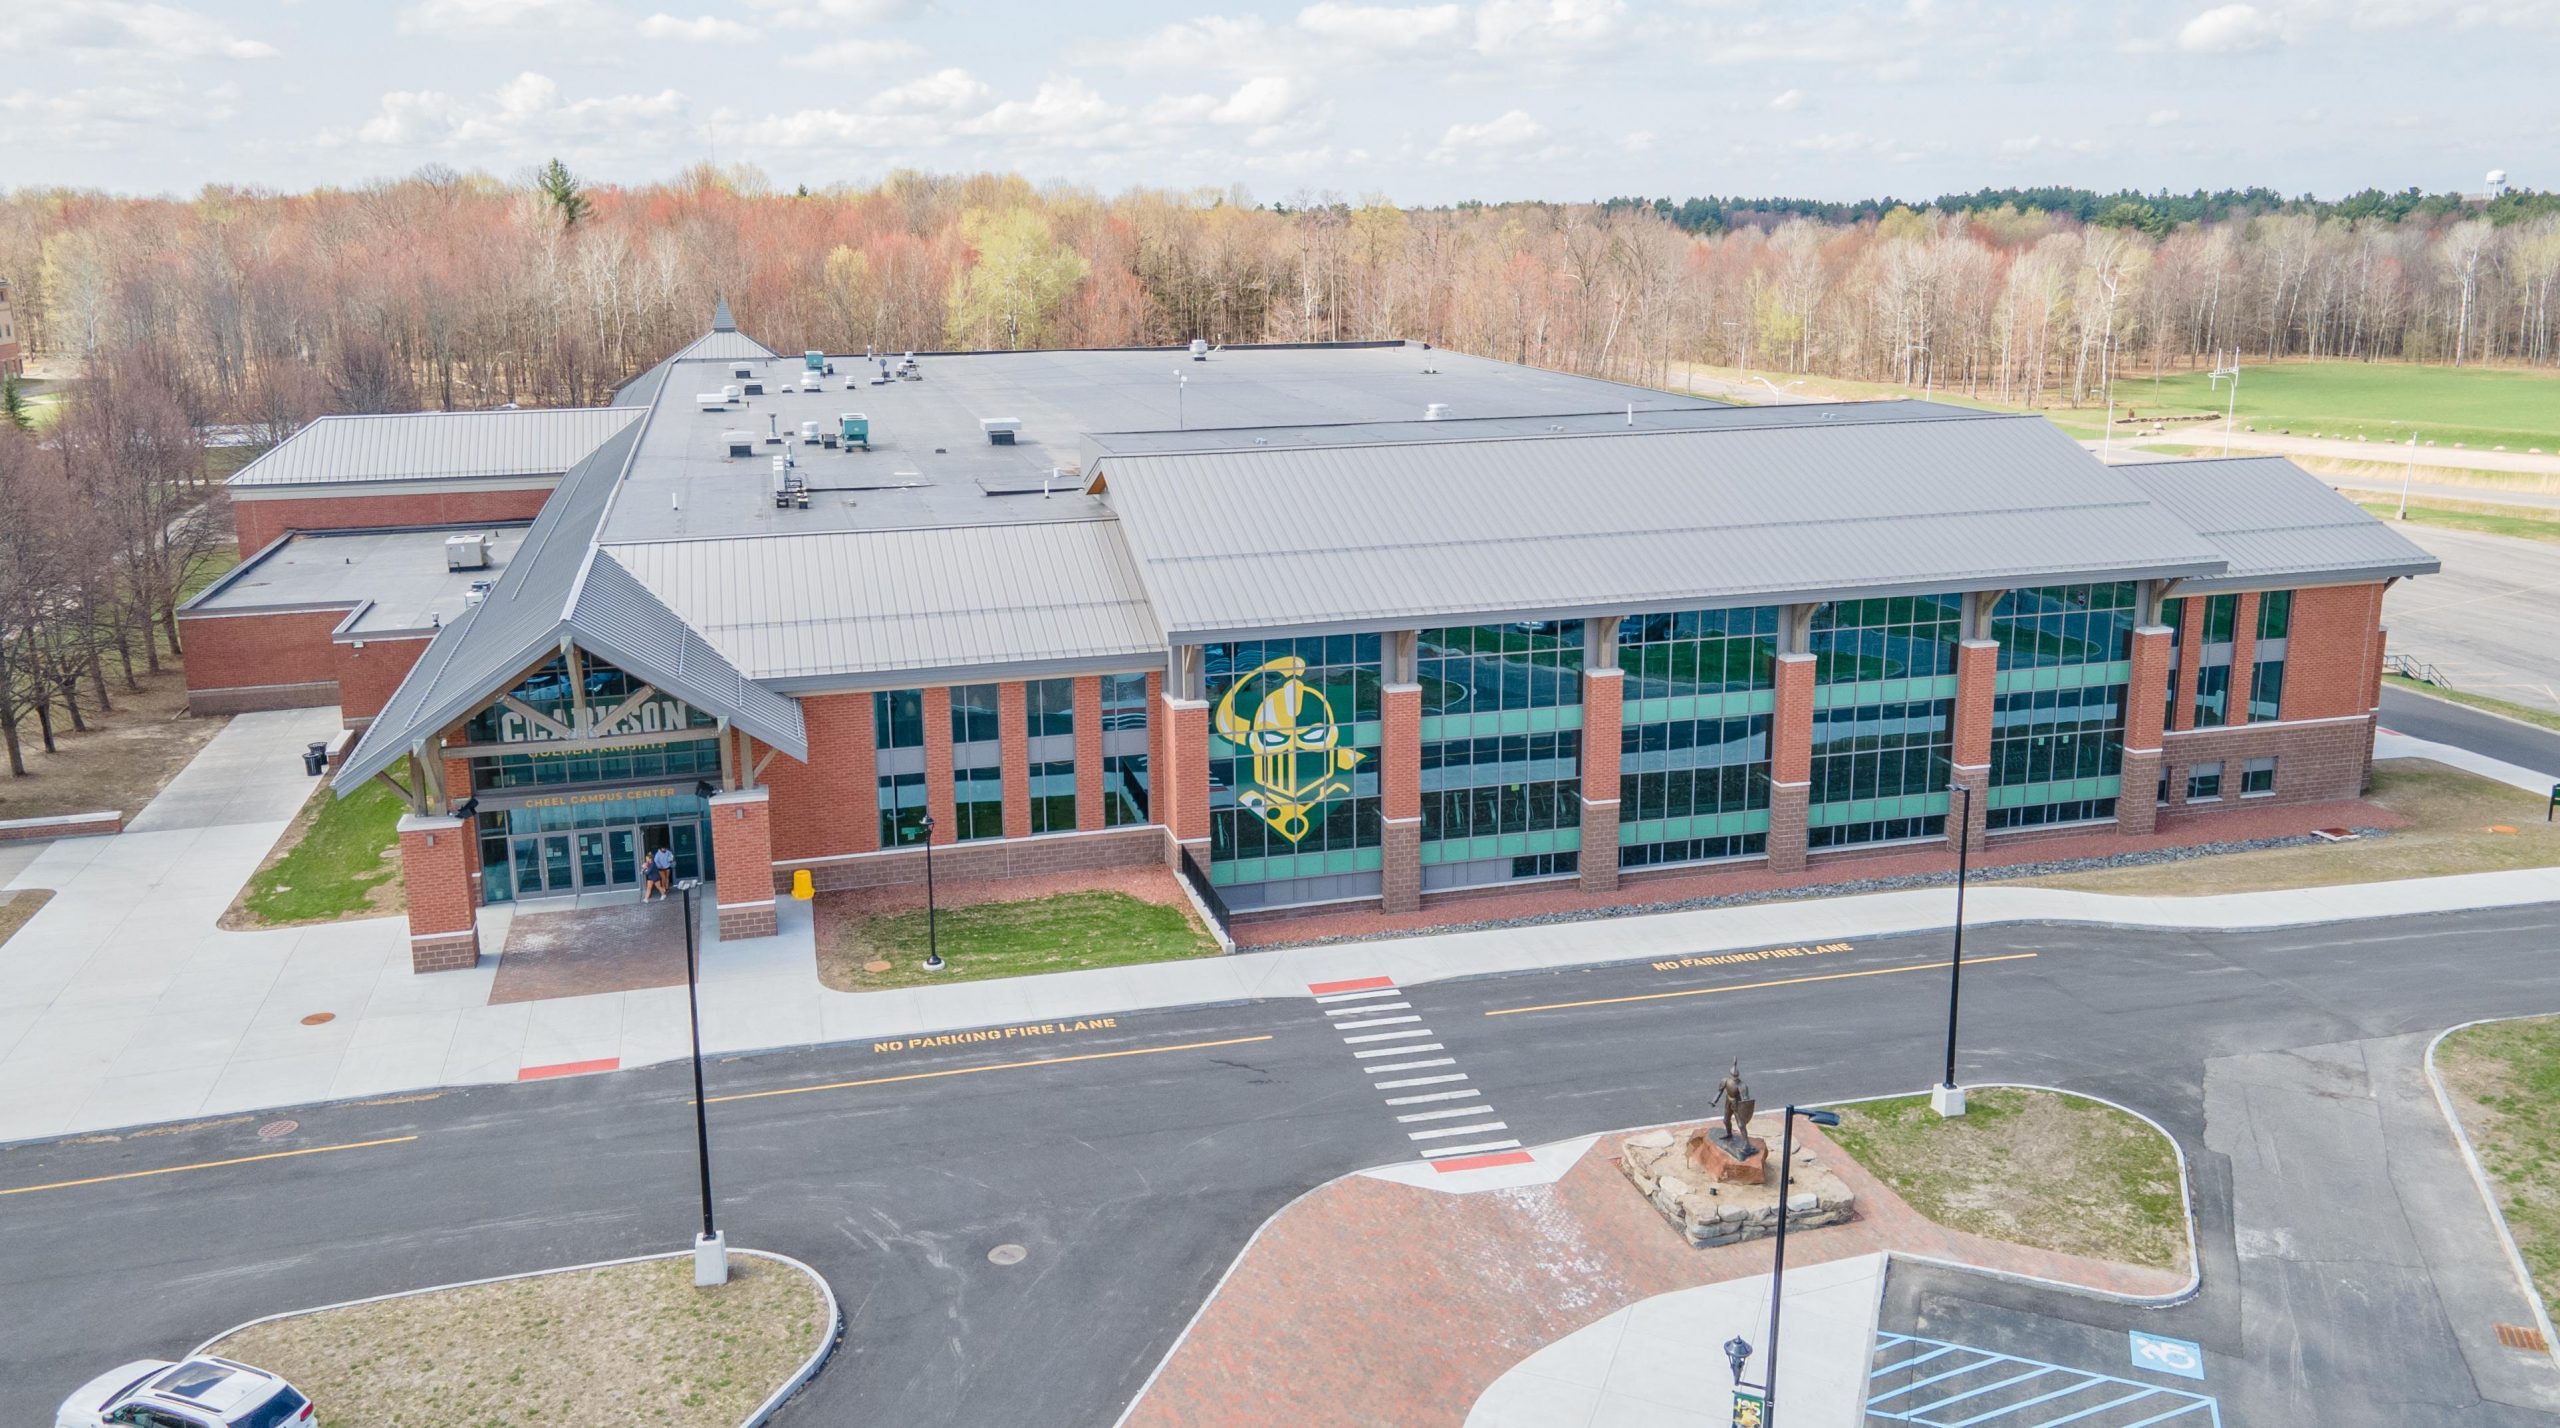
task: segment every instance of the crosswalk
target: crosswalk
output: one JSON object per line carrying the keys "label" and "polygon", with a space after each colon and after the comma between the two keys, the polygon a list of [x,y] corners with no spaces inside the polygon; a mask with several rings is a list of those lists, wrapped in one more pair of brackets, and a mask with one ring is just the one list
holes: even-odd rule
{"label": "crosswalk", "polygon": [[1463,1070],[1391,977],[1377,976],[1309,984],[1310,994],[1418,1154],[1442,1172],[1528,1163],[1533,1159]]}

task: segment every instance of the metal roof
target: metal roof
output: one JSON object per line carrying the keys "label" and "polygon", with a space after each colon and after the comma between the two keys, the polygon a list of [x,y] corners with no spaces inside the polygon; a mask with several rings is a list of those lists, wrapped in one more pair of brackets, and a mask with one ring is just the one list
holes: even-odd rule
{"label": "metal roof", "polygon": [[673,609],[748,676],[788,688],[892,686],[928,672],[941,681],[960,671],[1007,666],[1020,678],[1030,665],[1053,671],[1143,667],[1161,659],[1164,643],[1114,521],[1090,519],[887,531],[837,531],[765,538],[655,542],[608,547],[603,556],[666,597]]}
{"label": "metal roof", "polygon": [[713,360],[727,361],[772,359],[778,355],[757,341],[732,329],[715,329],[681,348],[671,357],[670,361]]}
{"label": "metal roof", "polygon": [[1586,435],[1450,444],[1109,457],[1096,482],[1118,513],[1154,610],[1174,639],[1211,639],[1277,628],[1388,629],[1459,618],[1471,623],[1646,609],[2220,573],[2225,562],[2212,546],[2040,417],[1984,414],[1967,418]]}
{"label": "metal roof", "polygon": [[2266,456],[2146,462],[2115,468],[2154,500],[2191,527],[2228,560],[2227,572],[2182,583],[2181,593],[2201,593],[2302,583],[2347,583],[2438,572],[2441,561],[2310,473],[2283,457]]}
{"label": "metal roof", "polygon": [[1296,448],[1533,438],[1564,434],[1607,434],[1629,430],[1696,430],[1972,417],[1980,411],[1920,400],[1893,400],[1742,406],[1717,403],[1649,409],[1632,405],[1614,410],[1550,415],[1447,416],[1440,419],[1306,423],[1285,426],[1094,433],[1083,439],[1083,454],[1088,467],[1109,456],[1289,447]]}
{"label": "metal roof", "polygon": [[247,488],[362,482],[560,475],[638,418],[636,407],[621,407],[328,416],[313,421],[229,478],[228,487]]}

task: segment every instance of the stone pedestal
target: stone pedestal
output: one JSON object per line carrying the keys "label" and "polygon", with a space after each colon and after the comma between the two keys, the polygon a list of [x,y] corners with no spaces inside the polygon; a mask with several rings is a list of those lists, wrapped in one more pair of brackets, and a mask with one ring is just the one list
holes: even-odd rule
{"label": "stone pedestal", "polygon": [[1685,1148],[1688,1165],[1715,1183],[1758,1185],[1765,1183],[1767,1163],[1767,1142],[1759,1138],[1742,1137],[1739,1146],[1725,1138],[1720,1127],[1702,1127],[1687,1138]]}
{"label": "stone pedestal", "polygon": [[[1689,1165],[1684,1142],[1690,1139],[1669,1128],[1632,1135],[1621,1142],[1620,1166],[1636,1189],[1667,1218],[1694,1247],[1721,1245],[1774,1235],[1779,1219],[1776,1175],[1764,1172],[1764,1183],[1718,1183]],[[1838,1176],[1818,1164],[1809,1149],[1798,1145],[1794,1153],[1786,1215],[1790,1228],[1797,1231],[1848,1222],[1855,1214],[1855,1198]],[[1757,1136],[1752,1138],[1754,1146],[1766,1146]],[[1766,1153],[1755,1158],[1765,1165]]]}

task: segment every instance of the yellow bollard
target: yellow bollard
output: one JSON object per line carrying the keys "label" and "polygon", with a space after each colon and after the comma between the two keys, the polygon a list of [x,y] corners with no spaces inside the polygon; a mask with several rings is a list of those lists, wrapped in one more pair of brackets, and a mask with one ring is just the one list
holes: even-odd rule
{"label": "yellow bollard", "polygon": [[811,872],[806,869],[794,870],[792,886],[792,895],[796,900],[807,901],[814,898],[814,886]]}

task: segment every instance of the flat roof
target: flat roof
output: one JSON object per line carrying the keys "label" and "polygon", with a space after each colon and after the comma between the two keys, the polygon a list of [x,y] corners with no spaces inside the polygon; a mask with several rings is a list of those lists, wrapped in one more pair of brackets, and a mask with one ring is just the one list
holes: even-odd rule
{"label": "flat roof", "polygon": [[[187,603],[185,611],[196,614],[238,614],[368,606],[344,633],[360,636],[423,631],[457,618],[466,606],[466,593],[475,582],[496,580],[513,561],[529,527],[513,525],[296,533],[266,549]],[[444,548],[449,537],[486,532],[492,536],[492,566],[486,570],[448,570]]]}

